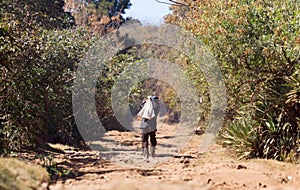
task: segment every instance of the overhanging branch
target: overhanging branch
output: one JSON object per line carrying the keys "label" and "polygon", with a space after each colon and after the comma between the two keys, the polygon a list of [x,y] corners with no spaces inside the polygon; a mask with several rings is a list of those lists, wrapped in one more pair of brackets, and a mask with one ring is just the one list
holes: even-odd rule
{"label": "overhanging branch", "polygon": [[[171,5],[180,6],[184,6],[189,8],[189,6],[183,3],[177,2],[173,0],[169,0],[169,2],[159,1],[161,0],[154,0],[159,3]],[[170,2],[172,3],[169,3]]]}

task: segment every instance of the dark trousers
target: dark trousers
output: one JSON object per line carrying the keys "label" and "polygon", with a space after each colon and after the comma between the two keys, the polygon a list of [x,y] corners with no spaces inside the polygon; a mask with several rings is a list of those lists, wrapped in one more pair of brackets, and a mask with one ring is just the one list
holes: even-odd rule
{"label": "dark trousers", "polygon": [[149,143],[148,141],[150,136],[150,140],[151,146],[155,146],[157,145],[156,136],[156,131],[151,131],[153,132],[146,133],[142,133],[142,148],[148,148]]}

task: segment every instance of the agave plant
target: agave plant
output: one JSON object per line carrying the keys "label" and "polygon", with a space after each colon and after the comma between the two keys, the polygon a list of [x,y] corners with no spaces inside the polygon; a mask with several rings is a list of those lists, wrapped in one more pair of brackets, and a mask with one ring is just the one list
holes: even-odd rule
{"label": "agave plant", "polygon": [[297,118],[299,114],[296,107],[292,105],[286,103],[286,94],[281,92],[277,96],[273,95],[269,97],[265,97],[261,96],[261,100],[257,104],[257,111],[255,116],[255,120],[259,122],[259,128],[258,132],[259,134],[260,144],[263,145],[259,151],[259,157],[276,159],[279,160],[285,160],[289,156],[291,152],[295,151],[299,145],[297,143],[299,136],[299,123]]}
{"label": "agave plant", "polygon": [[300,77],[299,73],[300,69],[296,70],[292,76],[286,78],[286,82],[287,82],[286,86],[290,88],[290,90],[287,94],[286,92],[287,99],[286,100],[286,104],[290,106],[292,109],[290,116],[291,117],[293,117],[294,123],[294,125],[296,125],[295,133],[296,143],[295,141],[296,146],[294,151],[295,155],[293,158],[288,158],[293,160],[294,158],[298,159],[298,163],[299,162],[300,152]]}
{"label": "agave plant", "polygon": [[269,116],[266,122],[262,124],[263,127],[261,135],[262,137],[262,142],[260,142],[264,145],[262,150],[262,154],[264,158],[271,158],[279,160],[284,160],[295,147],[297,138],[296,133],[294,133],[294,126],[293,126],[288,122],[282,121],[286,119],[286,115],[282,112],[277,118],[273,118]]}
{"label": "agave plant", "polygon": [[296,71],[294,75],[286,78],[286,82],[287,82],[286,86],[290,87],[292,89],[285,95],[288,97],[286,101],[287,104],[291,103],[292,104],[299,104],[300,102],[300,76],[298,75],[298,71]]}
{"label": "agave plant", "polygon": [[238,154],[240,159],[243,158],[247,158],[254,157],[257,151],[255,150],[259,149],[259,142],[258,135],[256,127],[257,127],[257,123],[252,119],[249,117],[243,117],[236,120],[228,126],[225,130],[222,135],[224,145],[228,146]]}
{"label": "agave plant", "polygon": [[[274,94],[269,97],[260,96],[260,101],[257,101],[255,114],[242,117],[234,120],[224,131],[223,136],[222,134],[224,144],[237,153],[242,158],[251,158],[255,157],[273,159],[282,160],[297,161],[299,154],[300,156],[299,136],[300,138],[299,106],[298,99],[293,99],[292,103],[285,103],[286,97],[284,93],[277,97]],[[293,93],[293,98],[295,98],[295,94],[298,96],[298,93]],[[291,92],[286,95],[292,94]]]}

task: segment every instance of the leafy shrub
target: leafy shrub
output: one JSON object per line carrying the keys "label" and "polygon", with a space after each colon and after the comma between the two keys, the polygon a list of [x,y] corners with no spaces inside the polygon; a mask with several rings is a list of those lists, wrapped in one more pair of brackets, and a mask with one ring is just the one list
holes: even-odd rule
{"label": "leafy shrub", "polygon": [[189,9],[178,6],[172,6],[173,14],[167,17],[167,22],[176,24],[190,31],[212,49],[214,55],[218,58],[227,88],[228,97],[227,122],[225,131],[226,143],[245,157],[255,157],[274,158],[280,160],[284,160],[292,153],[298,154],[299,148],[299,79],[298,74],[299,70],[300,44],[300,16],[298,0],[267,0],[223,1],[219,0],[215,1],[204,0],[200,1],[187,0],[186,3]]}
{"label": "leafy shrub", "polygon": [[[72,98],[71,93],[74,74],[79,63],[82,58],[96,38],[95,36],[79,27],[74,28],[75,21],[71,14],[64,11],[64,7],[65,1],[61,0],[32,1],[28,0],[19,1],[3,0],[0,4],[0,99],[0,119],[5,118],[0,124],[0,153],[4,153],[12,149],[18,150],[25,147],[31,147],[48,142],[58,142],[75,146],[80,146],[84,144],[75,124],[72,108]],[[93,22],[90,28],[101,24],[97,18],[103,17],[104,9],[110,18],[107,27],[98,28],[98,30],[106,30],[108,26],[112,30],[118,27],[124,21],[118,13],[122,12],[126,9],[130,7],[129,1],[114,1],[110,2],[105,1],[101,2],[89,2],[89,5],[80,3],[78,6],[84,5],[83,7],[94,5],[96,3],[99,8],[97,14],[89,15],[93,17]],[[72,11],[84,15],[86,10],[81,10],[82,12]],[[68,5],[72,5],[72,2],[68,1]],[[113,21],[113,18],[118,18],[118,20]],[[104,31],[98,31],[100,34]]]}

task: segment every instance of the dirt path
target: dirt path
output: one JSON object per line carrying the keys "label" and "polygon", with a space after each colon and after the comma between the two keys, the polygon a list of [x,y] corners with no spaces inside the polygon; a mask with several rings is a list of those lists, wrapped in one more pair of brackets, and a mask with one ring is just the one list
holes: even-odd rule
{"label": "dirt path", "polygon": [[162,189],[166,190],[195,189],[234,189],[238,190],[243,189],[300,189],[300,166],[269,160],[261,160],[257,159],[240,161],[228,155],[226,150],[219,145],[215,145],[207,152],[201,156],[197,156],[197,150],[203,137],[198,135],[193,135],[186,147],[180,151],[169,142],[172,141],[172,134],[169,134],[175,129],[170,126],[163,126],[157,134],[159,144],[157,148],[157,157],[148,159],[144,158],[140,150],[140,134],[136,132],[122,132],[112,131],[106,134],[107,146],[111,146],[109,139],[117,142],[112,149],[105,152],[91,151],[84,152],[67,149],[64,150],[64,154],[55,154],[54,157],[59,166],[71,171],[72,175],[64,179],[60,179],[49,186],[50,190],[94,190],[109,189],[113,190],[118,189],[126,190],[137,189]]}

